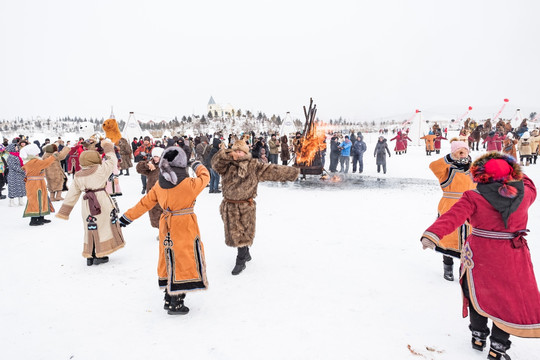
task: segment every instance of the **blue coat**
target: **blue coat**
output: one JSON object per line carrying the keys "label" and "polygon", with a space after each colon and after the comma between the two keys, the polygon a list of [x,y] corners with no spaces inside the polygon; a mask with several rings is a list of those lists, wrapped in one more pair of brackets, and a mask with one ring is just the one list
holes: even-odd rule
{"label": "blue coat", "polygon": [[341,156],[350,156],[350,152],[352,144],[350,140],[345,140],[338,146],[342,148],[341,152]]}

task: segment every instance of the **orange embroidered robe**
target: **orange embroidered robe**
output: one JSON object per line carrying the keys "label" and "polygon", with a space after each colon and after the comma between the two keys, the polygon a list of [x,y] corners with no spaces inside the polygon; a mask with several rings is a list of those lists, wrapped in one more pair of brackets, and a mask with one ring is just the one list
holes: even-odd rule
{"label": "orange embroidered robe", "polygon": [[159,224],[159,239],[158,283],[161,288],[167,288],[167,292],[173,296],[188,291],[206,289],[208,285],[206,275],[206,268],[203,244],[201,240],[196,216],[194,212],[195,198],[204,190],[210,179],[209,171],[203,165],[199,165],[196,170],[196,178],[186,178],[174,187],[169,189],[162,188],[158,181],[149,191],[135,206],[125,212],[124,216],[132,221],[138,218],[158,204],[163,210]]}
{"label": "orange embroidered robe", "polygon": [[27,198],[27,203],[24,212],[23,217],[35,217],[47,215],[55,211],[48,196],[47,185],[45,179],[45,175],[44,170],[54,162],[56,158],[52,156],[45,160],[37,158],[32,159],[23,166],[23,169],[26,173],[25,183]]}

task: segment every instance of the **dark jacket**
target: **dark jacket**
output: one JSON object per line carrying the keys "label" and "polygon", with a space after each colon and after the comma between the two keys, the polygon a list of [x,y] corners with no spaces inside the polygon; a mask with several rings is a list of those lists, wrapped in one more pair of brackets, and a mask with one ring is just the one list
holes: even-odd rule
{"label": "dark jacket", "polygon": [[364,153],[367,149],[367,147],[364,141],[360,138],[355,142],[354,143],[352,151],[353,156],[357,156],[362,157]]}
{"label": "dark jacket", "polygon": [[386,153],[388,153],[389,157],[391,156],[387,143],[387,142],[386,138],[382,141],[377,141],[374,152],[374,156],[376,157],[376,164],[379,165],[386,165]]}

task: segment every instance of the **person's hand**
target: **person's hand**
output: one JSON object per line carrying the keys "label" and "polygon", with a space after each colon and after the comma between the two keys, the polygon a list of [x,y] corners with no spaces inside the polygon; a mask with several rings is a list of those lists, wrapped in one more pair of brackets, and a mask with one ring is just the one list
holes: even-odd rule
{"label": "person's hand", "polygon": [[121,227],[125,227],[131,223],[131,221],[126,217],[124,216],[126,215],[122,215],[119,219],[118,221],[119,221]]}
{"label": "person's hand", "polygon": [[152,171],[156,169],[155,165],[151,162],[148,163],[148,168]]}
{"label": "person's hand", "polygon": [[435,250],[436,246],[436,244],[432,241],[429,239],[425,237],[422,237],[421,240],[422,246],[424,250],[429,248],[430,249]]}

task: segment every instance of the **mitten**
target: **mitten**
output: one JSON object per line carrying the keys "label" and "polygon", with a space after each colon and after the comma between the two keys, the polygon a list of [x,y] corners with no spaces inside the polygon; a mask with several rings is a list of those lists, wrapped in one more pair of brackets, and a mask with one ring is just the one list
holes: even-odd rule
{"label": "mitten", "polygon": [[201,165],[203,164],[199,161],[193,161],[190,165],[194,172],[196,172],[196,169]]}
{"label": "mitten", "polygon": [[121,227],[125,227],[130,224],[131,224],[132,221],[128,219],[125,215],[123,215],[119,218],[118,222],[119,221]]}

